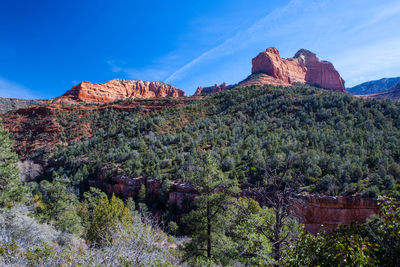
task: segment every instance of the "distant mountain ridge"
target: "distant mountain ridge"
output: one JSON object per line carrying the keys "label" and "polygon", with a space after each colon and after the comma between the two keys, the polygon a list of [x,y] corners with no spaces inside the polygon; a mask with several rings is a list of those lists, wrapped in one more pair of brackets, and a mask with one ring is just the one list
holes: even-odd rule
{"label": "distant mountain ridge", "polygon": [[398,83],[400,82],[400,77],[396,77],[392,78],[383,78],[378,80],[368,81],[350,88],[347,88],[347,92],[348,92],[355,95],[362,95],[375,94],[389,89],[393,87]]}
{"label": "distant mountain ridge", "polygon": [[394,101],[400,102],[400,82],[393,87],[387,90],[374,94],[363,95],[359,95],[359,97],[367,98],[386,99],[390,99]]}

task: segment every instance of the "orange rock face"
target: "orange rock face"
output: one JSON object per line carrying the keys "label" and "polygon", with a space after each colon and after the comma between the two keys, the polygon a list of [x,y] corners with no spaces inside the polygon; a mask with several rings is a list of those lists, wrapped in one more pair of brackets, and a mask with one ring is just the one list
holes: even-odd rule
{"label": "orange rock face", "polygon": [[223,91],[228,90],[234,87],[235,86],[229,85],[227,87],[226,83],[222,83],[221,85],[214,84],[216,85],[208,87],[203,87],[199,86],[196,91],[195,94],[196,95],[208,94],[215,93]]}
{"label": "orange rock face", "polygon": [[118,99],[134,98],[136,97],[143,98],[166,97],[181,97],[185,96],[185,92],[172,86],[161,82],[151,82],[136,80],[132,81],[128,80],[115,79],[102,84],[94,84],[85,81],[75,86],[64,94],[64,95],[53,100],[53,102],[68,102],[71,100],[85,102],[105,103],[114,101]]}
{"label": "orange rock face", "polygon": [[295,212],[300,222],[304,224],[306,229],[311,233],[315,234],[323,230],[329,231],[341,224],[345,224],[348,225],[355,222],[364,223],[369,216],[379,213],[379,208],[376,199],[368,198],[363,198],[356,196],[331,197],[327,196],[323,197],[309,196],[302,196],[303,202],[295,207]]}
{"label": "orange rock face", "polygon": [[336,91],[345,92],[344,81],[331,63],[326,61],[320,61],[316,55],[308,50],[302,49],[297,52],[293,58],[284,59],[280,57],[279,51],[275,48],[268,48],[266,51],[262,52],[256,57],[252,59],[252,75],[246,79],[235,85],[227,85],[224,83],[220,85],[216,85],[209,87],[200,87],[196,90],[195,95],[208,94],[228,90],[237,87],[245,87],[255,85],[262,85],[289,86],[295,83],[299,83],[306,84]]}
{"label": "orange rock face", "polygon": [[286,85],[290,85],[294,83],[302,83],[337,91],[345,92],[344,81],[331,63],[326,61],[320,61],[316,55],[308,50],[302,49],[297,52],[293,58],[284,59],[280,57],[279,51],[275,48],[268,48],[266,51],[262,52],[252,60],[252,74],[256,74],[261,73],[272,77],[271,81],[265,81],[271,84]]}

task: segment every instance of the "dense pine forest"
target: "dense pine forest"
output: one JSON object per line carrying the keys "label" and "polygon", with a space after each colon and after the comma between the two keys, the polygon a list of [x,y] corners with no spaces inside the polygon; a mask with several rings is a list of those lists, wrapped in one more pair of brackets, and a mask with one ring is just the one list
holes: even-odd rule
{"label": "dense pine forest", "polygon": [[[37,151],[30,157],[46,159],[46,171],[34,181],[22,183],[18,180],[17,155],[12,152],[8,134],[2,130],[0,153],[5,160],[0,161],[1,189],[0,203],[2,208],[0,223],[2,227],[0,250],[1,264],[95,266],[102,264],[109,266],[264,266],[273,265],[308,266],[328,264],[357,266],[398,264],[400,249],[400,220],[398,207],[394,204],[400,197],[400,104],[389,100],[361,99],[345,94],[302,85],[279,87],[266,85],[240,88],[196,98],[182,106],[147,112],[139,106],[133,111],[107,109],[91,113],[78,121],[90,125],[94,133],[91,138],[84,138],[68,146],[59,146],[48,153]],[[340,195],[359,195],[381,199],[382,214],[371,219],[365,224],[340,227],[331,233],[314,236],[302,231],[302,226],[289,214],[281,216],[275,202],[264,203],[242,195],[244,191],[270,193],[280,199],[281,195],[291,197],[295,194]],[[149,198],[144,187],[132,198],[106,194],[97,188],[91,187],[89,181],[98,180],[100,172],[106,182],[117,176],[126,179],[143,177],[160,181],[161,188],[157,198]],[[191,185],[199,195],[183,214],[168,202],[167,195],[171,181]],[[68,126],[72,117],[58,114],[58,118]],[[25,233],[35,233],[36,238]]]}

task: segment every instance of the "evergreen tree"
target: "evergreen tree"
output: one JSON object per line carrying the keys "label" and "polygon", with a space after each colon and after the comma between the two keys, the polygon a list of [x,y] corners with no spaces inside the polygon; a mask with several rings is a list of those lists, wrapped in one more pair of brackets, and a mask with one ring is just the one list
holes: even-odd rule
{"label": "evergreen tree", "polygon": [[98,204],[95,208],[93,215],[93,219],[89,228],[87,236],[88,241],[97,246],[105,245],[111,242],[113,233],[120,224],[124,225],[128,225],[132,223],[133,219],[132,214],[128,207],[125,206],[122,200],[118,198],[113,194],[110,200],[105,196],[101,197]]}
{"label": "evergreen tree", "polygon": [[203,261],[210,262],[223,262],[227,260],[224,252],[230,244],[229,238],[225,234],[225,230],[228,224],[232,221],[230,203],[234,194],[238,193],[238,189],[236,181],[230,180],[220,169],[216,161],[208,151],[199,157],[200,158],[195,169],[192,184],[199,195],[195,200],[195,209],[187,215],[184,219],[190,229],[191,235],[191,241],[185,246],[186,257],[195,262]]}
{"label": "evergreen tree", "polygon": [[42,196],[42,201],[44,205],[39,205],[37,212],[38,216],[44,221],[51,221],[58,230],[69,233],[80,235],[83,230],[78,208],[79,202],[76,195],[70,192],[67,187],[68,179],[55,173],[55,178],[51,183],[45,180],[40,183],[40,189]]}
{"label": "evergreen tree", "polygon": [[21,202],[27,199],[27,189],[22,183],[20,176],[20,171],[17,164],[18,162],[18,158],[17,154],[12,151],[13,144],[9,137],[8,133],[0,126],[0,207],[9,207],[13,206],[15,202]]}

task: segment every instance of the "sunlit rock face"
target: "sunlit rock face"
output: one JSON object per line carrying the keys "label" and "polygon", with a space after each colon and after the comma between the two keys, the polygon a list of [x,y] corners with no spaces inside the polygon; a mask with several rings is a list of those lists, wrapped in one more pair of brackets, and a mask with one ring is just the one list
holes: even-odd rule
{"label": "sunlit rock face", "polygon": [[[265,77],[261,76],[261,78],[265,80],[265,83],[277,85],[290,85],[296,83],[306,84],[320,87],[336,91],[345,92],[344,81],[331,63],[326,61],[319,60],[316,54],[304,49],[298,51],[293,58],[284,59],[280,57],[279,51],[275,48],[268,48],[266,51],[262,52],[252,60],[252,74],[264,74]],[[251,81],[244,84],[238,84],[241,86],[246,86],[251,85]],[[254,84],[261,84],[255,79],[253,80]],[[268,81],[268,77],[272,77]]]}
{"label": "sunlit rock face", "polygon": [[327,61],[322,61],[313,53],[304,49],[298,51],[293,58],[281,58],[279,51],[275,48],[271,47],[260,53],[256,57],[252,59],[252,74],[246,79],[235,85],[226,85],[225,83],[208,87],[203,87],[199,86],[194,95],[210,94],[232,89],[236,87],[245,87],[254,85],[259,86],[265,85],[286,86],[290,86],[296,83],[305,84],[341,92],[346,92],[344,81],[331,63]]}
{"label": "sunlit rock face", "polygon": [[136,97],[141,98],[168,97],[181,97],[185,96],[185,92],[171,85],[160,82],[152,82],[137,80],[129,80],[115,79],[105,83],[99,84],[94,84],[84,81],[79,84],[68,91],[62,96],[54,99],[54,102],[68,102],[68,100],[72,100],[86,102],[105,103],[114,101],[119,99],[134,98]]}

